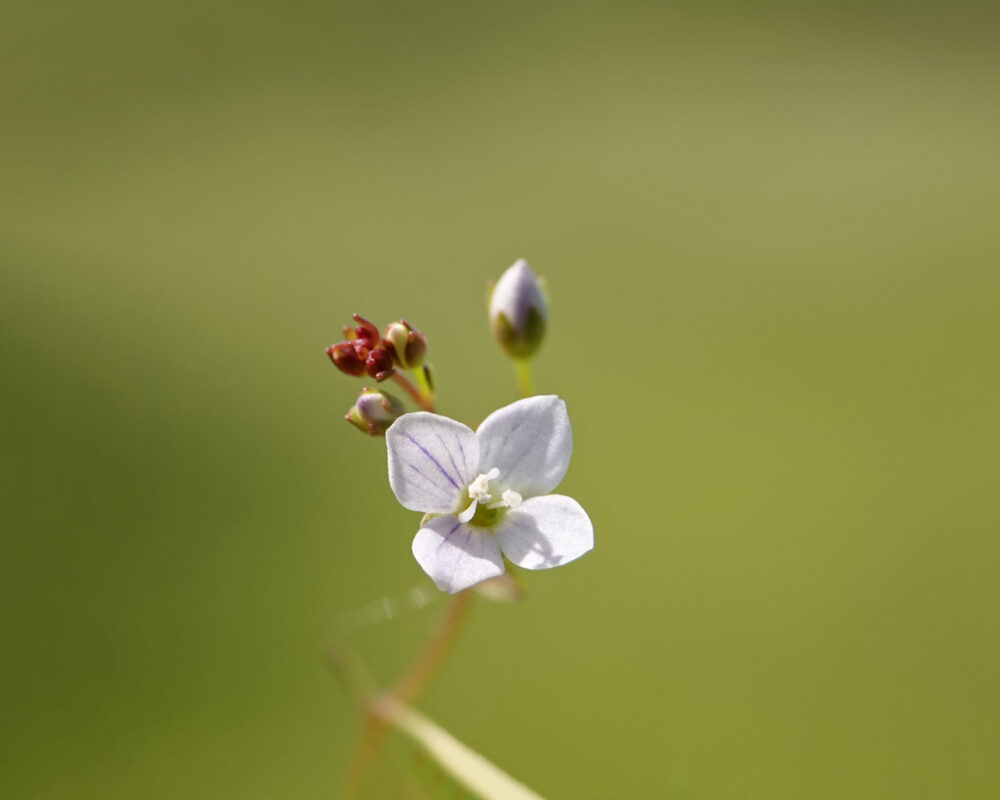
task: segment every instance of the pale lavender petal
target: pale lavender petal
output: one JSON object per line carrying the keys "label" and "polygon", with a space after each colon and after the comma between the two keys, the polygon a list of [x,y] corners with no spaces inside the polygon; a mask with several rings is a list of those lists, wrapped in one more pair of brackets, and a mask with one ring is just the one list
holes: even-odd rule
{"label": "pale lavender petal", "polygon": [[479,458],[479,446],[475,435],[467,426],[443,416],[424,412],[417,412],[403,415],[393,423],[386,433],[389,481],[391,488],[400,504],[409,510],[440,513],[454,511],[463,497],[467,501],[467,486],[475,476]]}
{"label": "pale lavender petal", "polygon": [[500,474],[495,484],[501,492],[509,487],[526,498],[549,493],[560,483],[567,470],[572,449],[572,433],[564,400],[554,395],[526,398],[495,411],[485,419],[476,432],[481,451],[480,458],[481,472],[496,466]]}
{"label": "pale lavender petal", "polygon": [[417,533],[412,543],[412,551],[419,564],[441,590],[451,593],[460,591],[487,579],[503,574],[504,566],[498,543],[490,532],[461,523],[454,515],[431,518]]}
{"label": "pale lavender petal", "polygon": [[493,529],[504,555],[514,564],[527,569],[547,569],[572,561],[592,549],[594,542],[592,523],[583,508],[573,499],[562,495],[549,495],[530,499],[506,514]]}

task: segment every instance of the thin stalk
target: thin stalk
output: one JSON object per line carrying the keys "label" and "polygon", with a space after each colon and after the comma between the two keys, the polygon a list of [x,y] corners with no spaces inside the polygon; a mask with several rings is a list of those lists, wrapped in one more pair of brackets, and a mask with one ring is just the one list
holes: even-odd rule
{"label": "thin stalk", "polygon": [[516,381],[520,398],[525,398],[533,395],[533,384],[529,358],[520,358],[513,361]]}
{"label": "thin stalk", "polygon": [[473,595],[472,590],[465,590],[453,596],[447,609],[419,655],[391,690],[391,694],[405,703],[412,704],[423,692],[440,669],[450,651],[469,609]]}
{"label": "thin stalk", "polygon": [[413,401],[423,410],[431,412],[435,411],[433,398],[429,396],[425,396],[407,377],[397,370],[393,373],[392,378],[400,387],[404,389]]}

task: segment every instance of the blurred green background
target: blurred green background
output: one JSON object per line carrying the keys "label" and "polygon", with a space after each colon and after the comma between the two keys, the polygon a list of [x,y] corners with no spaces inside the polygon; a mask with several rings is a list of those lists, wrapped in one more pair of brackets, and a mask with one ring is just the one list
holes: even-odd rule
{"label": "blurred green background", "polygon": [[[550,282],[551,331],[536,365],[537,390],[567,399],[577,446],[563,491],[579,499],[596,522],[597,550],[570,567],[527,576],[528,600],[516,606],[479,604],[446,670],[419,707],[547,798],[986,798],[1000,795],[1000,506],[997,409],[1000,398],[1000,17],[991,3],[542,4],[26,2],[3,3],[0,31],[0,636],[0,793],[5,797],[337,797],[357,730],[356,716],[322,661],[345,615],[424,581],[408,549],[418,516],[397,506],[386,484],[384,447],[341,421],[362,383],[337,374],[322,352],[355,310],[381,323],[404,316],[429,335],[443,412],[473,424],[514,397],[513,377],[486,328],[483,285],[522,255]],[[384,680],[401,670],[442,609],[443,602],[349,635]]]}

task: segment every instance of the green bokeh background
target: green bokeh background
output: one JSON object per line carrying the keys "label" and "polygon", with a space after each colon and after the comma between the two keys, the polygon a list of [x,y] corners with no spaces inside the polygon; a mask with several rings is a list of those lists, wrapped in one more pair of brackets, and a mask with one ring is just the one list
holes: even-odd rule
{"label": "green bokeh background", "polygon": [[[0,795],[12,798],[338,797],[358,723],[321,657],[344,615],[423,581],[408,547],[418,517],[396,505],[387,486],[383,442],[362,437],[340,419],[362,383],[336,374],[322,352],[355,310],[381,322],[405,316],[428,334],[444,413],[474,423],[513,397],[513,377],[486,328],[483,285],[521,255],[549,279],[551,332],[536,363],[537,390],[567,399],[577,446],[563,491],[579,499],[595,520],[597,549],[571,567],[527,576],[528,600],[516,606],[478,605],[446,671],[419,705],[442,725],[549,798],[986,798],[1000,795],[1000,506],[997,409],[1000,398],[1000,18],[990,3],[586,4],[239,3],[4,2],[0,39]],[[383,680],[397,674],[442,609],[443,602],[349,636]]]}

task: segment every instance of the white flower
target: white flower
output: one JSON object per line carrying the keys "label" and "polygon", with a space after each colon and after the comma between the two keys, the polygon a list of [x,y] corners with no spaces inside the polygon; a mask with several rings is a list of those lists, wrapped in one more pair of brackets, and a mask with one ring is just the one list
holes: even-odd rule
{"label": "white flower", "polygon": [[412,548],[415,559],[440,589],[453,593],[505,572],[502,553],[513,563],[526,569],[546,569],[572,561],[593,548],[593,526],[582,506],[567,496],[549,494],[565,476],[572,449],[572,433],[564,401],[552,395],[527,398],[495,411],[475,431],[447,417],[425,412],[404,414],[386,431],[389,483],[398,501],[407,509],[437,515],[425,520],[414,539]]}

